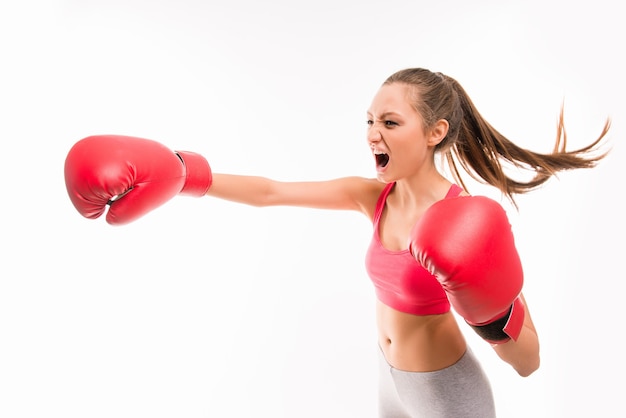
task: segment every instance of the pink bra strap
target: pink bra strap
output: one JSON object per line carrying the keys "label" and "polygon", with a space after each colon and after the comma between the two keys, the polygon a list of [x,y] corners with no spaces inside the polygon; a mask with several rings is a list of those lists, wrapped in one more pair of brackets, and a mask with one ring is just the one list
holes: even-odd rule
{"label": "pink bra strap", "polygon": [[463,190],[463,188],[462,188],[456,184],[452,184],[445,198],[450,198],[459,196],[459,195]]}
{"label": "pink bra strap", "polygon": [[395,184],[395,182],[387,184],[381,193],[377,202],[375,210],[374,217],[373,221],[374,225],[377,225],[379,221],[388,195]]}

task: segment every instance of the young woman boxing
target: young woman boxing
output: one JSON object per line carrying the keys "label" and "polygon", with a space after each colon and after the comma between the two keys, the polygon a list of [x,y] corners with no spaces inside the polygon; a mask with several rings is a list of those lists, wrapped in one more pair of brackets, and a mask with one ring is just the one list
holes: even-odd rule
{"label": "young woman boxing", "polygon": [[[529,151],[508,140],[483,119],[460,84],[449,76],[419,68],[400,70],[383,83],[367,110],[368,142],[375,164],[376,178],[348,177],[327,181],[283,182],[261,177],[213,173],[205,157],[188,151],[174,151],[152,140],[114,135],[90,136],[74,144],[65,162],[66,186],[72,202],[83,216],[96,219],[107,210],[106,221],[118,225],[134,221],[178,194],[205,195],[255,206],[285,205],[361,212],[371,220],[374,232],[364,260],[377,296],[377,322],[380,352],[380,388],[379,411],[381,417],[471,417],[488,418],[496,415],[490,383],[461,333],[460,326],[470,326],[493,347],[498,356],[523,376],[531,375],[540,365],[538,337],[522,292],[524,277],[509,221],[503,208],[492,199],[467,194],[460,173],[460,168],[478,180],[496,187],[514,202],[514,196],[535,189],[559,171],[593,167],[605,154],[600,148],[610,126],[608,119],[599,137],[584,148],[566,151],[562,114],[553,153],[545,154]],[[507,175],[503,166],[509,164],[532,172],[531,178],[522,182]],[[435,158],[442,155],[452,168],[453,179],[446,178],[437,168]],[[467,322],[459,326],[451,308]]]}

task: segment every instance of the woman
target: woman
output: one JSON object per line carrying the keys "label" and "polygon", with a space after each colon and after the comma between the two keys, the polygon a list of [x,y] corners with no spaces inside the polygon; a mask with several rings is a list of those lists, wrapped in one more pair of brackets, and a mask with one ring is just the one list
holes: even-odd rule
{"label": "woman", "polygon": [[[525,377],[539,368],[539,341],[522,289],[523,277],[510,226],[502,208],[490,199],[468,196],[457,165],[476,179],[500,189],[514,204],[514,196],[535,189],[561,170],[593,167],[605,154],[598,151],[610,125],[608,120],[599,138],[580,150],[566,151],[562,113],[553,154],[538,154],[519,147],[496,131],[482,118],[461,86],[452,78],[423,68],[401,70],[388,78],[376,94],[367,113],[367,141],[375,161],[377,179],[350,177],[318,182],[281,182],[261,177],[212,173],[207,161],[198,154],[182,151],[174,153],[154,141],[120,136],[92,136],[77,142],[68,155],[65,167],[67,189],[75,206],[85,217],[96,218],[110,205],[106,221],[116,225],[133,221],[177,194],[206,195],[256,206],[284,205],[359,211],[369,218],[375,227],[365,262],[378,296],[377,318],[380,352],[380,417],[495,417],[495,408],[490,385],[451,311],[451,305],[480,336],[492,345],[498,356]],[[503,163],[529,170],[533,175],[529,181],[518,181],[504,174]],[[438,172],[435,157],[443,156],[452,169],[454,183]],[[111,170],[112,163],[119,163],[119,171]]]}

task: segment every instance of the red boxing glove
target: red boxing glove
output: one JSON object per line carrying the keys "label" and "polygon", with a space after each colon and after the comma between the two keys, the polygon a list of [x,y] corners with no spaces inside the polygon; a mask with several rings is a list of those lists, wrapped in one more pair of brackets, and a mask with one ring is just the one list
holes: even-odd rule
{"label": "red boxing glove", "polygon": [[486,197],[463,196],[438,201],[429,208],[411,230],[409,248],[411,253],[421,265],[437,278],[446,292],[452,306],[481,337],[491,343],[504,343],[510,339],[517,340],[524,322],[525,310],[520,298],[523,282],[523,274],[521,262],[515,246],[510,224],[503,208],[496,202]]}
{"label": "red boxing glove", "polygon": [[173,152],[158,142],[134,137],[114,135],[89,136],[77,142],[70,150],[66,158],[64,171],[67,191],[72,202],[81,215],[93,220],[103,214],[108,204],[110,207],[105,219],[110,225],[121,225],[134,221],[179,194],[184,194],[199,197],[207,192],[212,182],[212,173],[207,160],[199,154],[181,151]]}

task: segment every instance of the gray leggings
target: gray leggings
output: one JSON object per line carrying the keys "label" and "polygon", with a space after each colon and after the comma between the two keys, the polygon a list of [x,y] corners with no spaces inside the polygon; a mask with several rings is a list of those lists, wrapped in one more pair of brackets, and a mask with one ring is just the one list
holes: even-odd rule
{"label": "gray leggings", "polygon": [[384,418],[495,418],[495,408],[493,396],[489,382],[479,363],[469,348],[458,362],[444,369],[431,372],[409,372],[396,369],[389,365],[380,349],[379,417]]}

